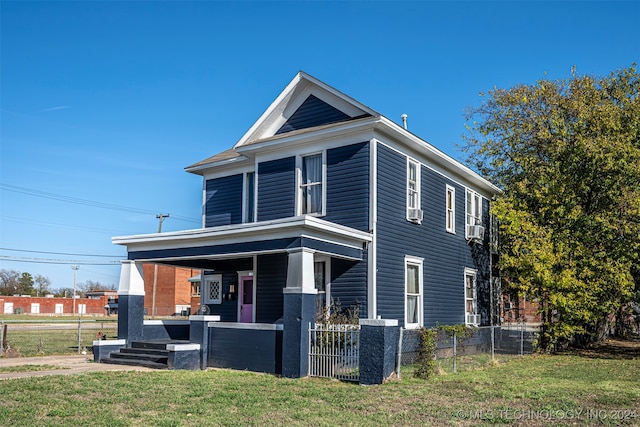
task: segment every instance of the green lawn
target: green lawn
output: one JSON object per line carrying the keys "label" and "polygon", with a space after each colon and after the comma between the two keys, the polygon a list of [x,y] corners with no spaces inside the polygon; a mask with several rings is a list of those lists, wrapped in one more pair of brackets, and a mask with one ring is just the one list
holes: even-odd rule
{"label": "green lawn", "polygon": [[6,380],[0,382],[0,419],[3,425],[108,426],[271,426],[397,425],[403,426],[448,425],[596,425],[640,425],[640,347],[636,345],[621,350],[616,346],[590,352],[516,357],[498,364],[485,363],[484,367],[457,373],[444,373],[426,382],[412,377],[410,368],[404,369],[401,381],[392,381],[380,386],[364,386],[319,379],[291,380],[268,375],[226,370],[197,371],[116,372]]}

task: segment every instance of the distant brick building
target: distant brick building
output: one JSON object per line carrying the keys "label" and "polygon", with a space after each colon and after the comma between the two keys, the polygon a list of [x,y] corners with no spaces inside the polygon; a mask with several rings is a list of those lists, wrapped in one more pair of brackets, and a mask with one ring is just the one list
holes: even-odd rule
{"label": "distant brick building", "polygon": [[49,296],[41,297],[19,296],[0,296],[0,306],[3,314],[21,314],[44,315],[73,315],[74,311],[76,315],[105,315],[109,313],[106,308],[111,300],[116,297],[116,291],[101,291],[99,295],[95,295],[85,298],[76,298],[74,310],[74,299]]}
{"label": "distant brick building", "polygon": [[157,278],[155,296],[155,310],[153,310],[153,298],[154,278],[156,269],[156,265],[152,264],[144,264],[143,268],[144,284],[145,291],[144,306],[145,312],[149,315],[164,316],[179,315],[196,311],[199,305],[199,286],[196,305],[192,308],[192,293],[195,294],[195,289],[192,290],[192,283],[189,279],[200,274],[200,269],[180,268],[163,265],[157,265]]}

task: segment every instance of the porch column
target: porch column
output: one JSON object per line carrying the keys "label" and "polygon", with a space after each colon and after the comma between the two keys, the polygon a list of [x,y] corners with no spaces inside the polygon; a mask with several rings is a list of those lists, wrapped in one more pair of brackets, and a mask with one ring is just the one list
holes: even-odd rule
{"label": "porch column", "polygon": [[308,375],[309,328],[315,321],[316,290],[314,280],[314,252],[306,248],[297,248],[289,251],[286,287],[283,291],[284,307],[283,328],[282,375],[291,378],[300,378]]}
{"label": "porch column", "polygon": [[118,338],[126,340],[127,345],[134,341],[143,339],[144,305],[144,285],[142,265],[137,264],[133,261],[127,260],[123,260],[122,262],[118,293]]}

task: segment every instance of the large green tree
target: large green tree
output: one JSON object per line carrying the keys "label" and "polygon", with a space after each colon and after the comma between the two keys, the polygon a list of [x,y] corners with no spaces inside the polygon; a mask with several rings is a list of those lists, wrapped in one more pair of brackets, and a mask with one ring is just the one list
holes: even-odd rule
{"label": "large green tree", "polygon": [[500,262],[506,290],[539,299],[543,319],[542,349],[550,349],[555,344],[572,340],[583,343],[602,338],[609,319],[636,298],[640,280],[640,81],[635,64],[604,77],[580,75],[573,69],[571,78],[562,80],[543,79],[532,85],[519,85],[509,89],[495,89],[483,95],[483,103],[470,111],[466,145],[471,165],[505,191],[493,204],[493,212],[500,224]]}

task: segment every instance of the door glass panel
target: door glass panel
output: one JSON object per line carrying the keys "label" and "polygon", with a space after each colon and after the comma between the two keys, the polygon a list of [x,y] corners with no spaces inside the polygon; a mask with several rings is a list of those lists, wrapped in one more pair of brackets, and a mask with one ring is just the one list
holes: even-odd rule
{"label": "door glass panel", "polygon": [[252,304],[253,294],[253,280],[251,279],[249,280],[245,280],[243,283],[243,304]]}

